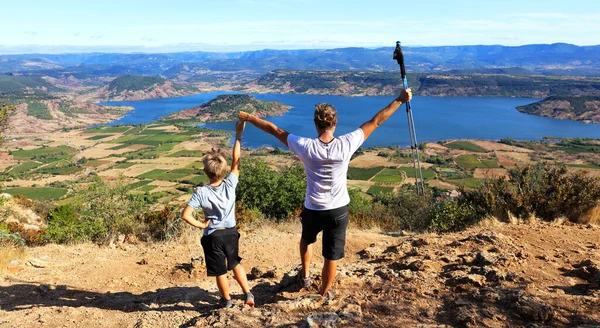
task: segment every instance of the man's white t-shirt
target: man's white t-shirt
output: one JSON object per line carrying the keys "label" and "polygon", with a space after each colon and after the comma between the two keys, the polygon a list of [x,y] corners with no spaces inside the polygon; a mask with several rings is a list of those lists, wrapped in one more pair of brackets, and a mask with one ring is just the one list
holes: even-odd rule
{"label": "man's white t-shirt", "polygon": [[347,189],[347,177],[348,165],[352,155],[364,143],[364,132],[360,128],[352,132],[338,137],[327,143],[317,138],[313,139],[289,134],[287,141],[289,147],[303,162],[307,179],[307,186],[304,205],[307,209],[316,210],[328,210],[338,208],[349,204],[350,200]]}

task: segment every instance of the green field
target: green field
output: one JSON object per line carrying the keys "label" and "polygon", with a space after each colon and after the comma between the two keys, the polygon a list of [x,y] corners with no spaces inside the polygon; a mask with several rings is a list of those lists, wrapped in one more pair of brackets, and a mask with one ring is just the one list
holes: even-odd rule
{"label": "green field", "polygon": [[455,141],[448,143],[444,144],[444,146],[453,149],[470,151],[475,152],[488,152],[488,150],[468,141]]}
{"label": "green field", "polygon": [[495,159],[484,159],[480,160],[476,155],[470,154],[466,154],[464,155],[460,155],[455,158],[455,162],[462,168],[466,169],[487,168],[498,168],[499,166]]}
{"label": "green field", "polygon": [[169,151],[173,149],[178,143],[165,143],[155,148],[156,151]]}
{"label": "green field", "polygon": [[63,175],[69,175],[78,173],[84,170],[84,167],[71,163],[60,161],[62,162],[57,162],[41,167],[33,172],[40,174]]}
{"label": "green field", "polygon": [[197,186],[198,185],[205,184],[209,182],[208,178],[204,173],[200,174],[189,176],[181,180],[181,182]]}
{"label": "green field", "polygon": [[349,167],[347,177],[351,180],[368,180],[370,179],[383,169],[382,165],[377,167],[371,168],[359,168]]}
{"label": "green field", "polygon": [[466,178],[464,179],[448,179],[447,181],[458,186],[466,187],[471,188],[476,188],[480,186],[482,182],[482,180],[475,178]]}
{"label": "green field", "polygon": [[47,105],[38,101],[27,101],[27,107],[28,115],[31,116],[35,117],[39,119],[47,120],[51,120],[54,118],[51,114]]}
{"label": "green field", "polygon": [[13,167],[8,173],[12,175],[17,175],[34,169],[42,165],[41,163],[33,162],[25,162],[23,163]]}
{"label": "green field", "polygon": [[[136,189],[147,185],[153,181],[151,180],[141,180],[127,185],[127,189],[130,190]],[[154,189],[155,187],[151,188]]]}
{"label": "green field", "polygon": [[197,170],[202,170],[203,168],[204,167],[202,162],[195,162],[185,167]]}
{"label": "green field", "polygon": [[54,157],[63,155],[68,154],[72,154],[77,152],[77,149],[66,146],[61,146],[57,147],[52,147],[40,148],[29,150],[18,150],[12,152],[13,158],[17,160],[22,160],[31,159],[35,157],[38,158],[50,157]]}
{"label": "green field", "polygon": [[394,187],[372,185],[367,191],[367,194],[372,195],[377,195],[383,193],[389,193],[393,192]]}
{"label": "green field", "polygon": [[55,188],[43,187],[41,188],[15,188],[5,189],[2,191],[14,195],[22,195],[28,198],[35,200],[54,200],[59,198],[63,196],[67,193],[67,190],[62,188]]}
{"label": "green field", "polygon": [[131,167],[131,166],[135,165],[135,163],[127,162],[122,162],[113,166],[112,168],[117,169],[123,169]]}
{"label": "green field", "polygon": [[145,173],[138,176],[139,178],[156,180],[177,181],[188,175],[189,174],[184,174],[170,173],[165,170],[157,169],[153,170]]}
{"label": "green field", "polygon": [[402,182],[402,174],[400,170],[396,169],[385,168],[385,169],[375,176],[371,181],[384,182],[390,182],[397,183]]}
{"label": "green field", "polygon": [[129,144],[135,143],[133,142],[139,140],[140,140],[146,137],[147,136],[133,135],[125,135],[110,141],[110,143]]}
{"label": "green field", "polygon": [[106,138],[112,136],[111,134],[101,134],[103,135],[98,135],[87,138],[85,139],[88,140],[98,140]]}
{"label": "green field", "polygon": [[111,127],[101,126],[103,127],[98,127],[87,129],[83,132],[86,133],[122,133],[127,131],[131,128],[128,126]]}
{"label": "green field", "polygon": [[198,173],[198,170],[194,169],[186,168],[182,168],[180,169],[175,169],[168,172],[168,173],[183,174],[189,175],[192,174]]}
{"label": "green field", "polygon": [[[435,171],[434,171],[430,169],[421,169],[421,174],[422,172],[423,179],[428,179],[435,178],[436,176]],[[415,178],[415,172],[414,168],[408,167],[401,167],[400,170],[404,171],[409,178]]]}
{"label": "green field", "polygon": [[200,151],[194,150],[181,150],[167,156],[170,157],[198,157],[202,156],[202,153]]}

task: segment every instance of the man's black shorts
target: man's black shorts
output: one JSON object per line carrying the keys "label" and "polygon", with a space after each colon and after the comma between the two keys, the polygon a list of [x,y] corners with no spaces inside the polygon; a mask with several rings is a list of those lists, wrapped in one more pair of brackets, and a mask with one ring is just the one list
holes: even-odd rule
{"label": "man's black shorts", "polygon": [[326,259],[333,260],[338,260],[344,257],[344,251],[346,235],[346,231],[349,217],[348,206],[345,206],[331,210],[317,211],[304,208],[301,214],[302,228],[302,239],[306,242],[310,244],[315,242],[319,232],[323,231],[323,239],[322,237],[323,246],[322,254]]}
{"label": "man's black shorts", "polygon": [[207,276],[219,276],[225,274],[228,270],[232,270],[242,259],[238,254],[239,241],[240,235],[236,228],[227,228],[229,229],[216,230],[209,235],[206,235],[201,238],[201,244],[204,250],[207,272]]}

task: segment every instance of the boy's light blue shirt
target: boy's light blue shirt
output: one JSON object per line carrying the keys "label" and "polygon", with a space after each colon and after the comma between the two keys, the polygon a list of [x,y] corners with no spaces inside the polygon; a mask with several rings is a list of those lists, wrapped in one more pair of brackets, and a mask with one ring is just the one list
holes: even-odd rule
{"label": "boy's light blue shirt", "polygon": [[238,183],[238,177],[230,173],[217,188],[210,185],[206,185],[199,188],[195,191],[187,205],[195,209],[202,208],[205,216],[211,221],[208,226],[204,231],[204,235],[209,235],[218,228],[232,228],[236,226],[235,215],[235,202],[236,200],[235,189]]}

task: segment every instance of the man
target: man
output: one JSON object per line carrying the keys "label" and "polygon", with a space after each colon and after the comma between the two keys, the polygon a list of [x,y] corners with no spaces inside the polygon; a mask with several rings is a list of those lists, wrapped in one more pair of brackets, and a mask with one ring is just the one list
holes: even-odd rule
{"label": "man", "polygon": [[314,121],[318,137],[314,139],[296,136],[278,127],[272,123],[241,111],[239,117],[240,121],[246,121],[277,138],[300,158],[304,165],[307,181],[304,209],[301,215],[302,223],[302,236],[300,242],[300,252],[302,267],[301,277],[304,287],[309,287],[311,282],[309,270],[313,252],[312,244],[316,241],[317,234],[323,230],[323,256],[325,260],[322,272],[322,283],[319,292],[322,297],[329,299],[333,298],[330,288],[335,277],[338,260],[344,257],[346,230],[348,223],[348,205],[350,201],[347,189],[347,172],[349,163],[353,154],[371,134],[379,126],[384,122],[404,103],[408,102],[412,97],[411,89],[402,91],[399,97],[354,131],[336,138],[334,134],[337,123],[337,114],[335,108],[328,104],[317,104],[314,114]]}

